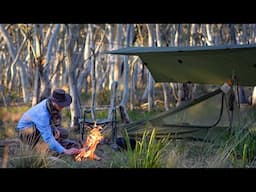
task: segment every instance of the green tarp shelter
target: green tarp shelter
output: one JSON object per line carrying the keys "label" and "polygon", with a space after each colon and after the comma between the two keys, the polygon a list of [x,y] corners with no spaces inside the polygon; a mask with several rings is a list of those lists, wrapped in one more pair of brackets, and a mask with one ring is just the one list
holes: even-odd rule
{"label": "green tarp shelter", "polygon": [[[248,45],[231,45],[211,46],[177,47],[131,47],[123,48],[106,52],[108,54],[139,56],[145,66],[148,68],[156,82],[187,82],[189,81],[193,83],[204,84],[223,85],[227,80],[234,79],[242,86],[256,86],[256,44],[250,44]],[[176,133],[183,127],[182,133],[187,126],[190,130],[200,128],[198,129],[206,130],[212,125],[216,126],[220,122],[223,127],[230,125],[230,118],[226,112],[225,115],[218,116],[219,109],[225,108],[226,105],[221,104],[221,89],[216,89],[218,90],[200,97],[189,103],[169,111],[164,112],[148,120],[144,120],[125,125],[127,129],[131,130],[135,127],[139,126],[143,127],[145,124],[149,124],[162,130],[166,129],[169,130],[177,128]],[[174,115],[181,111],[184,112],[186,117],[184,123],[175,122],[175,124],[172,123],[176,117]],[[205,109],[204,102],[208,107],[208,112],[200,115],[203,118],[199,119],[194,115],[198,114],[198,108]],[[200,103],[197,108],[193,109],[191,106]],[[216,111],[213,117],[209,117],[211,112]],[[212,101],[210,105],[205,103],[205,100]],[[191,110],[183,111],[187,109],[191,107]],[[201,123],[207,120],[208,123]],[[224,111],[228,111],[227,109],[223,109]],[[218,119],[217,123],[213,123]],[[214,99],[209,100],[210,97]],[[191,121],[187,122],[190,118]]]}
{"label": "green tarp shelter", "polygon": [[192,83],[207,84],[222,84],[232,78],[236,77],[240,85],[247,86],[252,86],[256,85],[256,44],[250,44],[248,45],[236,45],[214,46],[203,46],[185,47],[132,47],[124,48],[107,52],[108,54],[129,55],[139,56],[151,73],[156,82],[184,82],[191,81]]}

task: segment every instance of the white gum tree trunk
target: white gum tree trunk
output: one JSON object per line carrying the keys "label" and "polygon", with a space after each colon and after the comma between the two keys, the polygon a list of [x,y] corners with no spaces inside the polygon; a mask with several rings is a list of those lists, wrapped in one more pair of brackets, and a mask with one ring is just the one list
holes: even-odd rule
{"label": "white gum tree trunk", "polygon": [[[129,117],[127,112],[126,107],[128,101],[129,95],[129,71],[128,56],[124,56],[123,67],[123,80],[124,88],[121,102],[119,107],[122,121],[125,123],[129,123]],[[128,47],[132,44],[132,43],[134,28],[132,24],[128,24],[126,29],[127,29],[126,43]]]}
{"label": "white gum tree trunk", "polygon": [[[161,83],[163,89],[164,101],[164,106],[166,111],[168,111],[170,108],[170,96],[169,91],[170,93],[169,84],[167,83]],[[162,46],[162,42],[160,30],[160,24],[156,24],[155,26],[156,28],[156,38],[157,46],[160,47]]]}
{"label": "white gum tree trunk", "polygon": [[72,96],[72,102],[70,106],[71,120],[70,124],[71,128],[76,128],[78,125],[78,120],[80,116],[80,103],[78,90],[77,88],[77,84],[76,71],[78,67],[79,60],[76,60],[76,54],[73,54],[78,52],[78,47],[77,43],[78,43],[79,34],[78,30],[79,30],[78,26],[74,24],[70,24],[67,28],[67,33],[65,37],[66,53],[66,66],[68,77],[68,82],[70,95]]}
{"label": "white gum tree trunk", "polygon": [[[25,68],[25,64],[24,63],[20,61],[19,57],[21,53],[22,49],[25,44],[26,39],[24,39],[22,44],[18,50],[20,50],[16,52],[15,47],[11,40],[10,36],[6,30],[5,31],[5,26],[2,24],[0,24],[0,34],[3,38],[7,45],[9,52],[10,55],[12,59],[12,62],[11,67],[14,67],[17,62],[18,69],[20,75],[22,88],[23,98],[23,102],[26,103],[29,101],[28,90],[28,81],[27,72]],[[15,76],[17,75],[15,74],[11,74]]]}
{"label": "white gum tree trunk", "polygon": [[[151,111],[154,107],[154,92],[155,94],[154,85],[155,83],[153,78],[149,70],[147,70],[148,72],[148,88],[147,86],[148,90],[148,111]],[[154,29],[154,25],[152,24],[147,24],[146,27],[147,25],[148,33],[148,45],[151,46],[156,46],[154,42],[155,42],[156,38],[156,35]]]}

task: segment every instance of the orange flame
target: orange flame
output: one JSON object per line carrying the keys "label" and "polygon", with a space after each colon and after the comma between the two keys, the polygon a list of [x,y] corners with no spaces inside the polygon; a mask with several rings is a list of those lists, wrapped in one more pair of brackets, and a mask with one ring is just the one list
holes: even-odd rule
{"label": "orange flame", "polygon": [[80,161],[84,159],[100,160],[101,158],[99,157],[94,153],[98,144],[103,138],[102,134],[101,133],[102,127],[100,126],[95,126],[90,132],[89,136],[87,137],[86,141],[83,145],[82,151],[77,155],[75,156],[75,160],[78,161]]}

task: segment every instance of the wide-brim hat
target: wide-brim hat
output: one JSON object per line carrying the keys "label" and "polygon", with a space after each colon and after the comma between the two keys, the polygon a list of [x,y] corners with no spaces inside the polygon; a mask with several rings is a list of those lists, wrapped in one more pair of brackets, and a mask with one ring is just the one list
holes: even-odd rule
{"label": "wide-brim hat", "polygon": [[53,102],[62,107],[64,107],[69,106],[72,102],[72,98],[69,94],[64,91],[66,90],[60,89],[55,89],[52,94],[52,96],[50,96],[50,98]]}

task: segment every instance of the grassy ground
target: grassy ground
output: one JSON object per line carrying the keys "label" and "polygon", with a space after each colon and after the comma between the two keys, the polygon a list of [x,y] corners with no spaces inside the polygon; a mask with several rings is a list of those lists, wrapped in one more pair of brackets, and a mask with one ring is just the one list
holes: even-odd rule
{"label": "grassy ground", "polygon": [[[182,139],[171,140],[161,159],[164,164],[160,167],[169,168],[216,168],[251,167],[255,167],[256,146],[255,141],[256,129],[254,109],[249,109],[251,110],[244,111],[240,117],[240,125],[232,127],[234,132],[231,135],[230,131],[223,127],[201,130],[192,134],[183,135]],[[4,157],[5,153],[5,149],[0,147],[0,162],[3,168],[4,158],[8,159],[7,167],[27,167],[72,168],[121,168],[127,167],[127,158],[129,154],[125,152],[116,151],[111,144],[99,144],[96,150],[96,154],[101,157],[101,161],[91,160],[84,160],[80,162],[76,162],[72,157],[68,156],[50,157],[51,156],[42,157],[37,154],[33,154],[30,150],[26,151],[22,150],[21,151],[17,150],[17,146],[10,146],[9,149],[8,155]],[[0,131],[0,139],[15,137],[15,126],[21,116],[28,108],[28,106],[14,106],[6,108],[2,107],[0,109],[1,120]],[[144,112],[132,112],[130,116],[137,120],[153,114]],[[70,135],[72,138],[79,139],[80,137],[79,133],[70,130]],[[110,138],[110,128],[103,137]],[[68,127],[68,117],[66,117],[64,123],[64,127]],[[64,115],[69,113],[64,111]]]}

